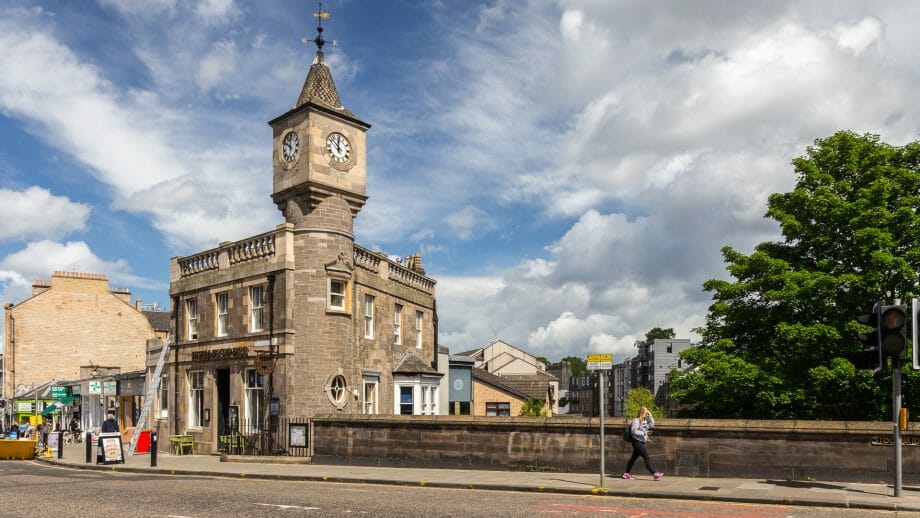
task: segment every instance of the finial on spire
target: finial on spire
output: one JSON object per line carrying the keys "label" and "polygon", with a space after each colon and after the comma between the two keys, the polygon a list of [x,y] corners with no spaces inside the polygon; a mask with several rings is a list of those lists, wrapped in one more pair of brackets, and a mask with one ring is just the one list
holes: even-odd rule
{"label": "finial on spire", "polygon": [[317,50],[321,52],[322,48],[325,43],[322,33],[323,32],[322,21],[329,18],[329,13],[322,10],[322,4],[320,1],[318,4],[318,11],[312,15],[318,19],[317,34],[316,38],[312,41],[317,45]]}

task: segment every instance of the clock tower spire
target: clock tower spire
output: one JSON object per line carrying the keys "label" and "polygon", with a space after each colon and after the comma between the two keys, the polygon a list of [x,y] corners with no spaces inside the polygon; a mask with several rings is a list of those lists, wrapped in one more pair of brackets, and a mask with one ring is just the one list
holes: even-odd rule
{"label": "clock tower spire", "polygon": [[323,20],[330,18],[320,5],[319,11],[312,15],[318,19],[317,35],[313,40],[317,50],[294,108],[268,123],[273,129],[273,200],[284,215],[287,222],[313,227],[313,223],[307,221],[318,206],[330,197],[345,201],[351,212],[345,230],[351,234],[352,219],[360,211],[366,200],[365,133],[371,127],[343,106],[337,91],[330,69],[325,63],[323,49],[325,44]]}

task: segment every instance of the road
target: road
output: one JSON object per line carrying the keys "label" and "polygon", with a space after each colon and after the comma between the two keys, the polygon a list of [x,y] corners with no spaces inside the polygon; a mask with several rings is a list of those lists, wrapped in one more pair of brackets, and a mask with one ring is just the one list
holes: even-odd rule
{"label": "road", "polygon": [[524,517],[529,518],[570,516],[711,518],[724,517],[754,518],[823,517],[843,518],[899,515],[893,512],[727,503],[701,501],[582,496],[535,493],[488,491],[316,482],[250,480],[231,478],[138,474],[71,469],[26,461],[0,461],[0,479],[4,488],[0,516],[111,517],[218,518],[275,516],[284,517],[367,516],[372,517]]}

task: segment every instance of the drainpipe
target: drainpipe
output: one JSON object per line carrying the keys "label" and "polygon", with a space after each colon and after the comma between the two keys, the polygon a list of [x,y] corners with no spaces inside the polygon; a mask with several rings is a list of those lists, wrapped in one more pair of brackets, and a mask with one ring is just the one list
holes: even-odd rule
{"label": "drainpipe", "polygon": [[433,328],[434,336],[433,340],[434,348],[434,366],[435,370],[439,370],[439,356],[438,325],[438,321],[437,304],[436,300],[433,300]]}
{"label": "drainpipe", "polygon": [[268,284],[269,328],[269,356],[272,367],[268,377],[268,408],[266,408],[268,417],[268,426],[267,428],[271,444],[273,442],[272,415],[271,408],[274,397],[274,392],[273,379],[275,367],[275,349],[273,341],[274,290],[276,277],[274,272],[270,272],[267,276]]}
{"label": "drainpipe", "polygon": [[179,297],[174,295],[173,300],[172,319],[174,323],[174,391],[173,406],[172,410],[173,414],[173,435],[179,435],[179,413],[178,411],[179,389],[179,320],[178,315]]}

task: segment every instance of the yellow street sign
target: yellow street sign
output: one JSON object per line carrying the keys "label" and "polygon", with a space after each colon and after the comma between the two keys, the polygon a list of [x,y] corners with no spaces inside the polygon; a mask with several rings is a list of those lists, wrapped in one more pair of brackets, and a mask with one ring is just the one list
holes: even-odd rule
{"label": "yellow street sign", "polygon": [[592,363],[607,363],[612,362],[612,354],[592,354],[587,356],[587,362]]}

